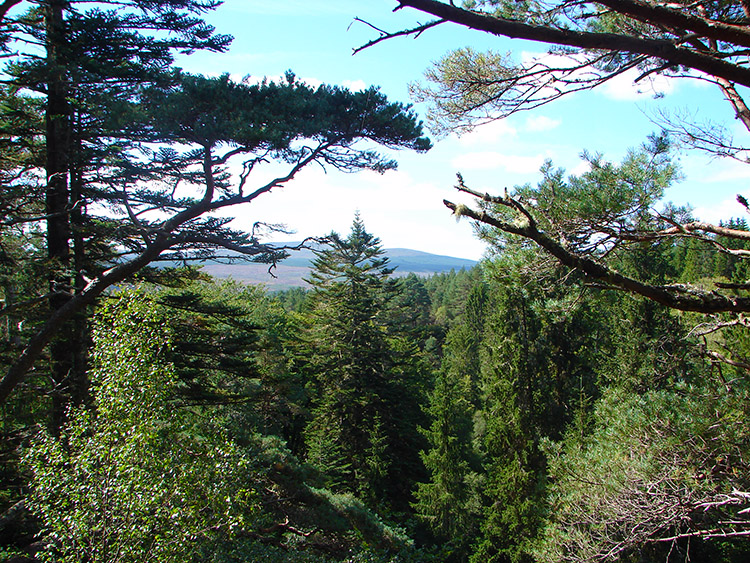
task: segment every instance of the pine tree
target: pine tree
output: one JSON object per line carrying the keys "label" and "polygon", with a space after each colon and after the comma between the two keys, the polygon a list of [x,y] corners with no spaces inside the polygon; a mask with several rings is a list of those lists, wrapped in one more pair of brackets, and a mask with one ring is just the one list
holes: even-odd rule
{"label": "pine tree", "polygon": [[[200,14],[218,5],[214,0],[159,0],[155,2],[102,2],[93,8],[86,8],[84,2],[64,0],[45,0],[18,18],[9,18],[9,30],[16,39],[32,39],[45,47],[45,56],[41,59],[34,52],[13,57],[8,68],[12,86],[17,92],[29,91],[45,96],[44,120],[33,134],[44,139],[46,161],[42,166],[46,175],[44,209],[35,215],[44,217],[48,272],[50,315],[54,315],[85,287],[89,278],[102,268],[103,261],[113,258],[119,250],[112,247],[112,240],[120,237],[111,221],[94,218],[88,213],[93,203],[113,201],[119,188],[100,180],[107,163],[122,157],[144,133],[123,123],[123,111],[146,85],[170,80],[166,72],[176,50],[208,49],[220,51],[226,48],[230,38],[217,35],[199,19]],[[67,403],[80,404],[87,395],[85,348],[88,341],[86,313],[82,310],[71,317],[51,343],[49,368],[54,389],[53,427],[61,426]],[[16,211],[20,220],[28,221],[33,210],[27,206]],[[28,120],[12,133],[18,136],[35,121]]]}
{"label": "pine tree", "polygon": [[[375,88],[353,93],[340,87],[307,87],[290,74],[279,83],[237,84],[225,76],[214,78],[187,75],[172,67],[173,52],[200,49],[223,50],[230,40],[202,22],[201,15],[219,4],[212,0],[170,0],[87,3],[50,0],[13,21],[13,34],[47,46],[47,58],[19,55],[8,68],[14,88],[37,93],[46,100],[46,121],[39,134],[45,139],[47,160],[43,165],[47,198],[40,222],[46,232],[50,288],[50,309],[46,319],[0,382],[0,402],[19,384],[53,339],[51,369],[58,397],[58,416],[66,402],[85,401],[85,340],[87,309],[107,288],[131,278],[155,260],[187,261],[206,257],[227,249],[257,261],[274,262],[286,254],[260,242],[259,232],[239,232],[228,227],[230,219],[212,214],[224,208],[251,201],[292,180],[301,169],[314,161],[348,172],[366,169],[382,172],[396,167],[396,162],[356,143],[363,139],[389,146],[428,150],[429,142],[421,136],[421,125],[408,107],[390,102]],[[285,172],[265,184],[250,174],[272,159],[289,165]]]}

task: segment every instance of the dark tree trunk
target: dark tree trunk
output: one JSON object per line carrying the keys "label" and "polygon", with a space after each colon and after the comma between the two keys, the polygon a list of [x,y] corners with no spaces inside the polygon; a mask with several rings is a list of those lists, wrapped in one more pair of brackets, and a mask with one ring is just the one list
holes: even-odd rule
{"label": "dark tree trunk", "polygon": [[[81,139],[82,127],[78,118],[74,116],[72,123],[72,153],[70,159],[70,220],[73,257],[73,293],[78,294],[86,287],[85,274],[91,258],[87,252],[85,240],[85,226],[86,222],[83,173],[84,167],[83,145]],[[71,320],[71,331],[68,337],[72,364],[69,372],[71,399],[75,405],[86,403],[89,397],[89,388],[87,355],[89,347],[89,307],[84,307]]]}
{"label": "dark tree trunk", "polygon": [[[51,296],[50,307],[52,315],[71,298],[72,285],[71,270],[71,248],[69,170],[71,132],[69,94],[65,56],[66,34],[64,16],[67,0],[49,0],[45,8],[48,70],[46,121],[46,163],[47,183],[45,205],[47,229],[47,247],[50,270],[49,280]],[[64,422],[64,414],[71,395],[71,377],[73,369],[73,356],[71,348],[71,330],[62,330],[50,345],[50,367],[53,386],[52,395],[53,404],[52,421],[52,431],[58,430]]]}

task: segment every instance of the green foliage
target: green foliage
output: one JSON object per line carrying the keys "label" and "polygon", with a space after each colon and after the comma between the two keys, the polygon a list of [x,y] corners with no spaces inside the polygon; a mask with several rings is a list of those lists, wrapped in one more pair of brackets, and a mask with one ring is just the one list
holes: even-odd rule
{"label": "green foliage", "polygon": [[318,252],[310,278],[313,288],[306,344],[310,349],[309,360],[313,397],[312,418],[306,432],[307,458],[328,475],[333,491],[357,493],[370,505],[403,506],[407,504],[410,482],[399,478],[419,471],[418,448],[419,440],[414,422],[414,412],[419,413],[418,391],[421,385],[416,348],[403,338],[389,337],[385,303],[393,296],[395,285],[388,277],[391,272],[378,239],[366,231],[358,216],[347,239],[332,234],[332,246]]}
{"label": "green foliage", "polygon": [[[700,239],[690,238],[684,241],[676,243],[672,255],[673,268],[677,271],[680,280],[689,283],[700,283],[705,284],[716,281],[743,283],[748,277],[748,261],[735,252],[747,250],[748,242],[740,239],[723,236],[707,236]],[[740,231],[747,231],[747,224],[745,219],[740,218],[718,223],[720,227]],[[717,249],[726,249],[717,252]]]}
{"label": "green foliage", "polygon": [[470,398],[476,397],[477,371],[466,370],[461,359],[467,350],[460,327],[455,327],[448,335],[442,369],[437,373],[427,412],[432,422],[424,432],[430,446],[422,455],[423,462],[430,474],[429,482],[419,484],[415,494],[417,501],[414,506],[417,513],[428,525],[432,532],[441,538],[452,541],[465,549],[466,545],[477,534],[479,515],[474,496],[476,492],[472,486],[472,479],[479,468],[479,460],[473,446],[474,416],[477,406]]}
{"label": "green foliage", "polygon": [[[680,177],[669,157],[667,136],[658,134],[615,166],[596,155],[583,154],[591,170],[574,178],[545,164],[539,184],[518,187],[496,198],[473,190],[459,178],[459,189],[477,196],[478,211],[455,205],[456,216],[470,216],[484,224],[480,232],[496,249],[505,285],[489,287],[496,315],[487,313],[481,335],[482,364],[473,442],[481,455],[483,524],[472,557],[474,561],[524,561],[546,519],[545,537],[533,554],[543,561],[740,561],[746,559],[748,489],[746,416],[748,366],[746,244],[743,234],[696,222],[688,210],[660,203],[665,190]],[[446,21],[495,34],[537,40],[552,45],[550,56],[515,62],[507,55],[464,48],[446,55],[427,72],[428,84],[413,87],[420,101],[432,102],[430,117],[439,131],[462,130],[524,110],[537,108],[566,94],[596,87],[636,66],[639,76],[684,74],[685,68],[704,66],[686,58],[706,54],[701,42],[684,42],[692,31],[715,46],[703,70],[725,85],[724,72],[743,71],[734,38],[712,26],[718,24],[727,30],[746,17],[740,2],[667,6],[495,0],[466,0],[459,9],[450,2],[420,2],[418,9]],[[420,512],[438,529],[447,528],[443,515],[454,497],[455,515],[468,515],[465,499],[448,495],[446,482],[459,492],[468,480],[467,452],[442,463],[461,444],[472,396],[459,367],[462,350],[453,347],[461,340],[468,351],[476,328],[462,335],[452,330],[430,409],[435,418],[428,434],[432,447],[425,456],[433,481],[420,487]],[[721,128],[662,116],[684,141],[718,156],[738,156],[738,147]],[[544,506],[548,471],[540,435],[552,444],[565,434],[562,445],[548,445],[553,506]],[[467,322],[433,297],[441,322]],[[733,107],[744,107],[740,92],[731,87],[722,90]],[[701,348],[686,333],[698,322],[691,334],[704,337]],[[742,232],[747,226],[733,220],[731,228]]]}
{"label": "green foliage", "polygon": [[134,294],[125,294],[99,313],[94,331],[94,345],[92,377],[96,410],[77,409],[58,439],[41,431],[26,453],[25,462],[32,474],[31,504],[53,543],[49,558],[56,561],[142,561],[189,560],[197,545],[228,536],[246,525],[258,506],[252,479],[255,463],[230,442],[222,429],[181,409],[176,409],[170,401],[176,381],[173,365],[167,360],[172,336],[162,312],[153,301]]}
{"label": "green foliage", "polygon": [[[716,387],[712,378],[696,386],[684,385],[638,395],[613,389],[607,392],[597,407],[594,431],[585,438],[570,436],[561,445],[551,446],[552,503],[550,519],[536,553],[544,561],[596,561],[640,552],[663,560],[666,552],[674,552],[677,557],[684,558],[691,540],[700,545],[700,538],[731,537],[733,531],[745,528],[748,484],[747,452],[750,440],[744,420],[747,415],[747,391],[744,385],[728,393]],[[705,560],[724,561],[716,550]],[[739,553],[748,551],[741,543],[736,543]]]}
{"label": "green foliage", "polygon": [[[580,282],[596,278],[604,289],[618,276],[629,276],[631,285],[618,285],[627,291],[637,284],[660,289],[680,276],[687,281],[713,276],[716,268],[727,268],[728,260],[714,261],[707,249],[720,241],[712,235],[682,246],[668,237],[648,235],[690,219],[686,210],[667,206],[659,217],[649,211],[676,176],[664,137],[654,137],[642,150],[632,152],[618,167],[589,156],[590,172],[571,178],[547,165],[540,184],[517,188],[514,197],[483,201],[484,208],[509,227],[483,227],[483,235],[496,246],[499,257],[488,269],[504,283],[490,288],[497,316],[488,315],[484,327],[480,438],[486,512],[471,560],[525,561],[533,554],[549,561],[591,561],[619,557],[664,557],[672,540],[677,555],[711,559],[738,553],[721,545],[720,537],[743,537],[747,524],[737,512],[723,513],[722,504],[744,506],[746,484],[716,470],[714,459],[725,459],[727,455],[693,451],[698,443],[744,453],[746,436],[726,430],[724,443],[712,435],[741,413],[746,363],[741,352],[733,356],[733,368],[716,364],[708,373],[683,323],[694,321],[688,314],[680,316],[654,301],[616,293],[586,291]],[[554,484],[553,506],[545,506],[548,468],[540,437],[551,443],[567,433],[566,443],[579,445],[555,461],[549,474]],[[746,351],[742,330],[727,316],[731,330],[720,336],[710,324],[703,325],[711,349],[731,346]],[[556,261],[548,260],[531,239],[569,266],[581,266],[588,276],[564,272]],[[696,475],[713,475],[716,479],[705,490],[690,484]],[[625,415],[642,409],[631,402],[648,402],[648,415],[640,422]],[[544,551],[531,549],[541,528],[549,529]],[[642,467],[632,450],[642,448],[654,456]],[[699,412],[715,416],[714,425],[698,422]],[[517,237],[513,234],[528,227],[540,236]],[[696,383],[710,374],[716,389]],[[597,278],[593,270],[606,262],[607,274]],[[670,471],[686,471],[685,485]],[[692,287],[674,285],[675,292],[691,293]],[[588,489],[607,482],[596,495]],[[741,242],[726,240],[719,244],[742,246]],[[737,476],[744,473],[739,452]],[[710,357],[721,362],[721,356],[711,350]],[[587,452],[596,452],[597,457],[586,460]],[[729,370],[740,379],[727,379]],[[674,435],[680,444],[665,441]],[[605,399],[595,403],[607,387]]]}
{"label": "green foliage", "polygon": [[161,292],[158,300],[170,309],[169,321],[175,336],[171,355],[180,383],[179,391],[186,401],[194,403],[238,400],[243,397],[250,381],[258,381],[259,377],[253,354],[258,348],[258,326],[254,325],[250,318],[253,297],[262,298],[260,292],[243,289],[231,283],[209,285],[205,283],[198,283],[175,291]]}
{"label": "green foliage", "polygon": [[[603,257],[621,249],[629,249],[629,235],[645,228],[657,230],[685,218],[687,210],[666,206],[662,216],[652,216],[651,211],[657,205],[665,190],[679,178],[679,171],[671,159],[671,149],[667,136],[654,135],[637,150],[631,150],[619,165],[608,162],[600,155],[582,154],[590,169],[579,176],[566,176],[564,170],[555,168],[549,161],[540,170],[542,177],[536,186],[527,185],[515,187],[513,195],[531,214],[537,229],[563,242],[566,251],[579,256]],[[500,251],[509,245],[530,246],[529,241],[488,226],[480,226],[480,234]],[[492,212],[498,219],[522,227],[529,223],[529,219],[512,207],[484,202],[484,207]],[[537,257],[534,264],[546,263],[541,257]]]}
{"label": "green foliage", "polygon": [[564,313],[550,296],[546,296],[533,286],[523,288],[513,285],[492,284],[493,298],[484,328],[480,388],[481,398],[476,437],[482,455],[486,482],[481,493],[483,508],[482,531],[470,561],[526,561],[526,544],[537,532],[544,514],[546,461],[539,447],[541,437],[556,436],[584,405],[578,404],[581,395],[591,394],[592,357],[583,352],[587,336],[582,328],[589,322],[585,308],[575,307]]}
{"label": "green foliage", "polygon": [[[49,290],[45,278],[49,266],[44,245],[44,234],[35,222],[30,219],[44,214],[44,186],[36,172],[44,157],[44,147],[41,137],[43,126],[43,106],[39,98],[22,94],[17,88],[4,85],[0,89],[0,148],[0,183],[4,187],[0,203],[0,294],[3,312],[0,324],[0,369],[4,372],[15,359],[22,344],[28,340],[39,320],[47,314],[44,301],[34,300],[32,296],[44,294]],[[2,405],[3,412],[0,418],[0,450],[4,459],[19,437],[12,435],[27,425],[46,418],[44,410],[50,406],[46,397],[39,397],[38,389],[46,387],[46,371],[40,369],[27,389],[21,390],[18,397]],[[9,460],[0,466],[9,470],[15,464]],[[0,477],[0,484],[6,480]]]}
{"label": "green foliage", "polygon": [[448,332],[443,351],[442,366],[436,374],[427,412],[433,422],[424,433],[431,447],[422,454],[423,461],[430,474],[430,482],[419,483],[415,496],[417,500],[414,506],[417,513],[435,535],[445,541],[450,541],[459,552],[465,552],[478,534],[481,517],[479,490],[485,483],[476,441],[477,412],[481,407],[479,395],[480,367],[480,355],[486,310],[487,286],[481,281],[472,287],[465,302],[462,322],[454,324]]}
{"label": "green foliage", "polygon": [[430,298],[432,310],[432,317],[437,325],[450,328],[453,323],[460,320],[467,299],[472,287],[481,280],[482,275],[480,266],[468,271],[463,269],[459,271],[452,270],[446,273],[437,274],[425,279],[424,284]]}
{"label": "green foliage", "polygon": [[509,54],[501,54],[493,52],[479,52],[469,46],[451,51],[425,72],[425,77],[430,86],[419,84],[410,85],[411,94],[420,102],[430,101],[432,105],[428,113],[432,128],[439,134],[445,134],[453,130],[468,130],[474,125],[477,119],[489,119],[490,114],[486,109],[494,109],[493,99],[501,98],[507,88],[502,79],[510,77],[516,69],[509,58]]}
{"label": "green foliage", "polygon": [[385,304],[383,315],[391,333],[397,336],[404,336],[416,342],[421,350],[424,350],[428,339],[442,336],[442,329],[432,322],[431,316],[432,302],[424,281],[411,272],[408,276],[399,278],[392,296]]}
{"label": "green foliage", "polygon": [[276,292],[272,293],[273,298],[280,302],[283,306],[285,310],[295,312],[301,312],[306,301],[306,297],[308,293],[306,289],[299,287],[298,287]]}
{"label": "green foliage", "polygon": [[396,167],[396,162],[369,150],[354,150],[353,145],[362,138],[368,138],[390,148],[409,148],[423,152],[431,147],[429,140],[421,136],[421,126],[408,106],[391,102],[376,88],[354,93],[342,87],[322,86],[313,90],[288,71],[285,80],[249,85],[232,81],[228,75],[213,78],[177,73],[177,85],[167,88],[153,88],[145,93],[144,102],[156,133],[165,139],[208,147],[226,145],[243,148],[243,152],[262,152],[268,149],[275,158],[289,162],[296,162],[317,144],[320,161],[347,171],[370,169],[382,172]]}
{"label": "green foliage", "polygon": [[331,556],[303,550],[290,550],[256,542],[238,542],[231,545],[223,547],[207,556],[203,561],[210,563],[245,563],[251,561],[261,561],[271,563],[415,563],[438,563],[442,560],[439,555],[435,555],[428,551],[411,547],[404,548],[394,553],[366,547],[352,550],[341,557]]}
{"label": "green foliage", "polygon": [[[50,316],[105,269],[120,263],[133,234],[121,221],[112,220],[115,201],[122,198],[123,185],[114,180],[116,163],[135,156],[137,142],[151,138],[131,107],[144,86],[170,80],[165,70],[173,61],[174,52],[198,49],[225,50],[231,38],[215,34],[201,19],[202,13],[218,5],[214,2],[177,0],[117,2],[107,0],[95,3],[46,0],[38,3],[10,2],[3,9],[15,8],[3,18],[3,30],[15,47],[4,54],[6,83],[0,95],[2,119],[0,173],[5,187],[1,205],[5,218],[0,236],[4,241],[6,232],[27,247],[18,260],[17,272],[34,272],[38,285],[5,289],[22,291],[26,302],[19,305],[12,321],[26,325],[25,333],[16,334],[16,349],[10,365],[12,370],[29,339],[34,337]],[[86,401],[88,383],[86,379],[87,313],[83,305],[68,315],[60,330],[50,333],[48,357],[40,345],[33,356],[43,356],[36,368],[48,376],[41,386],[36,380],[37,394],[51,394],[52,425],[61,425],[67,404],[80,405]],[[47,311],[31,307],[47,293]],[[4,400],[16,382],[2,379]]]}

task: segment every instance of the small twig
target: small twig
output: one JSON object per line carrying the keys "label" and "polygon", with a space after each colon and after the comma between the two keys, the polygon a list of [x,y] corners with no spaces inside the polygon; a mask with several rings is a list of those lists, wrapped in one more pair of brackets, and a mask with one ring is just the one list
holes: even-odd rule
{"label": "small twig", "polygon": [[445,20],[440,19],[429,22],[410,29],[404,30],[397,32],[387,32],[360,18],[356,17],[353,22],[359,22],[368,26],[381,34],[377,39],[374,39],[357,48],[353,49],[353,54],[356,54],[366,49],[386,40],[401,36],[413,35],[416,40],[423,32],[440,24],[445,23]]}

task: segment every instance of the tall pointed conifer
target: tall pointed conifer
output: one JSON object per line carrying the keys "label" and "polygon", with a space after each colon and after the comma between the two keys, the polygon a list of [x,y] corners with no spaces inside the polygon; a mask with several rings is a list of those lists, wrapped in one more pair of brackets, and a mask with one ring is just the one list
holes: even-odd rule
{"label": "tall pointed conifer", "polygon": [[329,475],[332,488],[357,493],[368,503],[392,504],[395,499],[405,500],[398,473],[409,460],[398,449],[398,442],[410,439],[403,423],[405,402],[409,399],[402,380],[407,370],[399,369],[397,356],[387,337],[387,324],[383,315],[385,302],[390,298],[395,284],[388,278],[392,272],[378,238],[367,232],[361,218],[357,216],[346,239],[332,233],[330,246],[318,251],[310,281],[314,289],[309,338],[311,368],[314,374],[315,388],[312,419],[307,429],[308,459]]}

